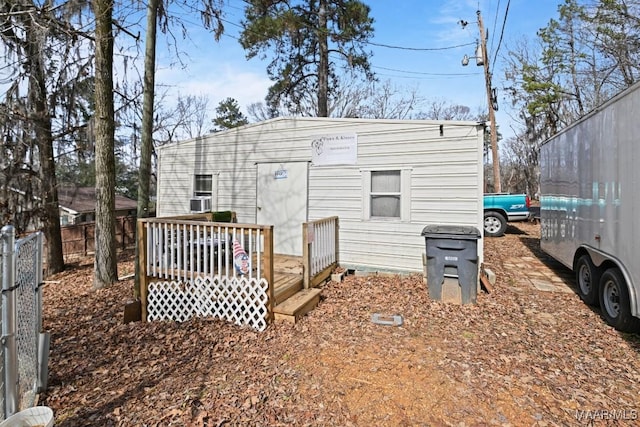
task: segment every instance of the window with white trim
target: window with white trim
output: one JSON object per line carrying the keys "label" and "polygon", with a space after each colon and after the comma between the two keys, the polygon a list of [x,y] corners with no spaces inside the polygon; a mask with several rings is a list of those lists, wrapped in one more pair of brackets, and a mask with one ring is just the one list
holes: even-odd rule
{"label": "window with white trim", "polygon": [[194,196],[212,196],[213,180],[212,175],[195,175],[194,180]]}
{"label": "window with white trim", "polygon": [[363,219],[368,220],[391,220],[410,221],[410,168],[403,169],[362,170],[363,188]]}
{"label": "window with white trim", "polygon": [[373,218],[377,217],[386,218],[401,218],[401,172],[398,170],[390,170],[388,171],[371,171],[370,211],[370,216]]}

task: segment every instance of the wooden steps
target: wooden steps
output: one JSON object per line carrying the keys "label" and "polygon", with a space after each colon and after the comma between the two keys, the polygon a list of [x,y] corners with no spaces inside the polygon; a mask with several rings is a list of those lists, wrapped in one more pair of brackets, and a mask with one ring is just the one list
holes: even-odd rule
{"label": "wooden steps", "polygon": [[284,302],[298,292],[303,289],[303,281],[301,275],[281,273],[282,272],[275,272],[275,283],[274,290],[275,304],[276,306]]}
{"label": "wooden steps", "polygon": [[319,302],[320,298],[321,289],[315,288],[308,288],[299,291],[285,301],[275,306],[274,311],[274,316],[275,320],[284,320],[294,323],[307,313],[315,308]]}

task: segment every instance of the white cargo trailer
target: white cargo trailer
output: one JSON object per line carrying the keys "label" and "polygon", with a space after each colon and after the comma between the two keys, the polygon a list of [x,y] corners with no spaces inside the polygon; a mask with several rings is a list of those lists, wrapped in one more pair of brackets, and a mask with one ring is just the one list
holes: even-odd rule
{"label": "white cargo trailer", "polygon": [[602,315],[609,324],[622,331],[636,330],[640,324],[640,86],[636,84],[618,95],[591,113],[546,141],[542,146],[540,155],[541,175],[541,247],[545,252],[575,271],[577,292],[586,304],[600,305]]}

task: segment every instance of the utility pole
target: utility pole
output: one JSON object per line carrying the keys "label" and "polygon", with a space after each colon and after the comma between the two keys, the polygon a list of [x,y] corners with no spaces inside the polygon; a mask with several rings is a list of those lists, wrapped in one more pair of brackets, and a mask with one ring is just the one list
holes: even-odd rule
{"label": "utility pole", "polygon": [[486,45],[487,41],[487,37],[485,32],[480,10],[477,11],[480,38],[481,58],[483,63],[488,106],[489,111],[490,131],[490,137],[493,167],[493,174],[494,192],[501,192],[500,166],[498,150],[497,126],[495,118],[493,90],[492,89],[491,74],[489,68],[489,63]]}

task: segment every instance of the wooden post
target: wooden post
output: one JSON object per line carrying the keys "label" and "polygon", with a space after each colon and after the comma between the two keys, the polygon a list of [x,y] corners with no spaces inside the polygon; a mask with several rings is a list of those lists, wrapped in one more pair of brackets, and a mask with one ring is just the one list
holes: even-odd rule
{"label": "wooden post", "polygon": [[138,217],[129,216],[131,217],[127,217],[126,226],[127,232],[127,236],[126,247],[130,247],[131,243],[136,244],[135,239],[134,237],[133,241],[133,243],[131,238],[132,232],[135,238],[136,226],[136,218]]}
{"label": "wooden post", "polygon": [[335,227],[335,262],[336,266],[339,266],[339,217],[335,215],[334,219]]}
{"label": "wooden post", "polygon": [[487,41],[488,33],[485,33],[482,16],[479,9],[477,13],[480,36],[482,66],[484,66],[485,82],[489,113],[490,129],[490,139],[492,155],[493,169],[493,192],[498,193],[502,192],[501,187],[500,167],[498,147],[498,132],[495,114],[495,110],[497,110],[497,105],[494,107],[495,100],[493,99],[492,78],[492,73],[490,72],[489,57],[487,50]]}
{"label": "wooden post", "polygon": [[82,227],[83,243],[83,256],[87,256],[88,250],[87,238],[88,239],[87,233],[87,229],[88,227],[85,223]]}
{"label": "wooden post", "polygon": [[302,256],[303,270],[303,288],[308,290],[310,282],[310,273],[311,269],[310,260],[310,243],[308,238],[309,224],[305,222],[302,225],[302,232],[303,252]]}
{"label": "wooden post", "polygon": [[141,305],[142,321],[147,321],[147,287],[148,283],[147,268],[147,223],[140,218],[137,222],[137,234],[136,232],[138,249],[137,271],[135,296],[140,299]]}
{"label": "wooden post", "polygon": [[121,217],[121,235],[122,249],[123,251],[126,249],[125,238],[126,233],[125,232],[125,221],[126,217]]}
{"label": "wooden post", "polygon": [[274,318],[275,294],[274,269],[274,256],[273,249],[274,251],[273,236],[273,225],[263,227],[264,237],[264,257],[263,261],[265,278],[267,279],[269,285],[268,294],[269,301],[268,308],[268,318],[269,322],[273,322]]}

